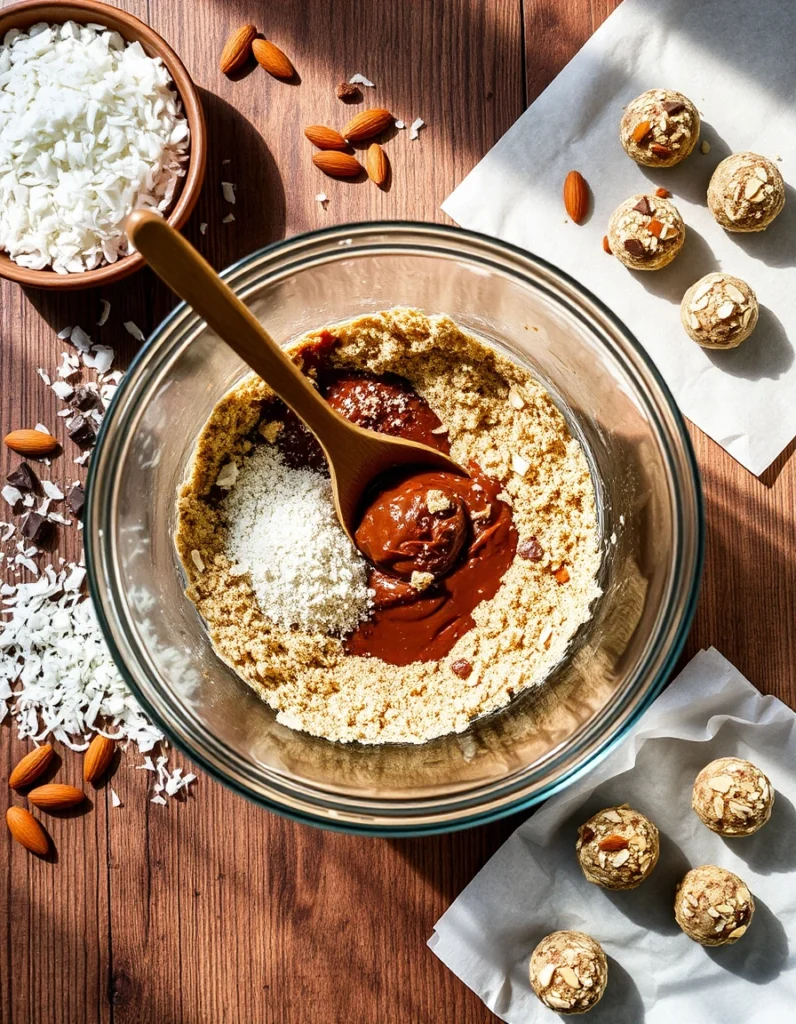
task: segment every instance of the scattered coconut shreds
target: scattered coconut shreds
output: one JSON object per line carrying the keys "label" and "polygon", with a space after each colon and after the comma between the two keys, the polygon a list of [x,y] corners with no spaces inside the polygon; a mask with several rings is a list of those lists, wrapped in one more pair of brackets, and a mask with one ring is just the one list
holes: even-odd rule
{"label": "scattered coconut shreds", "polygon": [[101,300],[101,311],[100,316],[97,322],[97,326],[101,327],[106,324],[110,314],[111,304],[108,300]]}
{"label": "scattered coconut shreds", "polygon": [[410,127],[410,140],[417,140],[419,137],[419,130],[426,126],[424,120],[421,118],[416,118]]}
{"label": "scattered coconut shreds", "polygon": [[36,369],[38,373],[46,385],[50,386],[52,382],[49,374],[42,368],[40,367]]}
{"label": "scattered coconut shreds", "polygon": [[42,489],[47,497],[52,500],[63,500],[64,494],[58,486],[51,481],[42,479],[41,482]]}
{"label": "scattered coconut shreds", "polygon": [[92,347],[91,351],[83,354],[83,362],[86,367],[93,368],[100,374],[107,372],[110,368],[115,357],[115,350],[109,346],[97,345]]}
{"label": "scattered coconut shreds", "polygon": [[406,127],[406,123],[402,120],[399,119],[394,122],[395,129],[405,129]]}
{"label": "scattered coconut shreds", "polygon": [[122,807],[122,802],[117,793],[111,787],[110,791],[111,803],[114,808]]}
{"label": "scattered coconut shreds", "polygon": [[[67,401],[71,397],[74,392],[74,387],[66,381],[62,380],[51,383],[51,388],[58,398],[63,401]],[[57,413],[57,415],[62,415],[62,413]]]}
{"label": "scattered coconut shreds", "polygon": [[315,197],[315,201],[319,203],[323,208],[329,201],[329,197],[324,193],[318,193]]}
{"label": "scattered coconut shreds", "polygon": [[238,466],[233,462],[228,462],[223,466],[218,475],[216,481],[216,486],[225,489],[231,488],[236,482],[239,472]]}
{"label": "scattered coconut shreds", "polygon": [[60,524],[66,526],[71,526],[73,521],[69,519],[58,513],[50,512],[47,517],[52,521]]}
{"label": "scattered coconut shreds", "polygon": [[361,74],[357,73],[352,76],[349,80],[349,84],[359,85],[370,88],[374,88],[375,87],[374,83]]}
{"label": "scattered coconut shreds", "polygon": [[225,201],[231,204],[235,204],[236,200],[235,191],[235,184],[227,181],[222,181],[221,184],[222,191]]}
{"label": "scattered coconut shreds", "polygon": [[229,212],[222,220],[222,223],[230,223],[235,221],[235,217],[233,213]]}
{"label": "scattered coconut shreds", "polygon": [[132,321],[124,321],[124,327],[132,337],[141,342],[145,341],[145,335],[137,325]]}
{"label": "scattered coconut shreds", "polygon": [[37,423],[34,428],[34,429],[38,431],[46,434],[51,435],[51,433],[48,427],[41,423]]}
{"label": "scattered coconut shreds", "polygon": [[17,488],[7,484],[2,489],[0,493],[4,499],[13,509],[23,498],[22,492],[17,489]]}
{"label": "scattered coconut shreds", "polygon": [[77,326],[70,331],[69,340],[80,352],[85,353],[89,351],[91,347],[91,338],[81,327]]}
{"label": "scattered coconut shreds", "polygon": [[90,458],[91,454],[91,450],[87,450],[77,457],[73,459],[73,462],[78,465],[86,465]]}
{"label": "scattered coconut shreds", "polygon": [[201,222],[199,226],[200,234],[205,235],[207,231],[208,226],[207,222]]}
{"label": "scattered coconut shreds", "polygon": [[57,338],[60,340],[65,340],[70,339],[72,334],[73,328],[71,327],[65,327],[60,330],[57,334]]}

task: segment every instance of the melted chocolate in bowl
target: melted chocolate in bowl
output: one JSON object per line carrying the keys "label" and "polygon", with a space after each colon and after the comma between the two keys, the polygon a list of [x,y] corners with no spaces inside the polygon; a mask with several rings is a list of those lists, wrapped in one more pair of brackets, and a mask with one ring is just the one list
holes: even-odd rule
{"label": "melted chocolate in bowl", "polygon": [[[467,477],[436,470],[411,471],[385,481],[371,499],[356,533],[359,548],[371,562],[368,584],[375,592],[373,614],[344,640],[349,654],[377,657],[395,666],[442,659],[474,624],[472,613],[477,605],[494,596],[516,553],[517,537],[509,506],[497,497],[502,487],[470,462]],[[329,403],[346,418],[362,427],[427,444],[449,455],[450,445],[439,418],[406,380],[392,376],[377,377],[355,371],[331,369],[323,358],[333,345],[326,343],[324,350],[304,347],[300,354],[303,365],[316,373],[319,389]],[[274,400],[265,406],[262,421],[283,423],[275,443],[289,465],[317,470],[326,467],[322,451],[309,430],[280,401]],[[432,513],[426,503],[429,491],[442,492],[449,505]],[[433,573],[434,581],[423,590],[412,584],[412,574]]]}

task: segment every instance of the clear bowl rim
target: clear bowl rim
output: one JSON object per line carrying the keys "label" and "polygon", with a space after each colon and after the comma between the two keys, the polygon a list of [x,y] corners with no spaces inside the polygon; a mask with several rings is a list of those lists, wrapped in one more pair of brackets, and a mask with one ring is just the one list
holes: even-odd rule
{"label": "clear bowl rim", "polygon": [[[89,591],[102,632],[117,668],[136,699],[173,746],[178,749],[215,780],[256,805],[294,821],[332,831],[363,835],[408,837],[446,833],[476,827],[534,807],[588,773],[622,742],[663,688],[685,644],[696,608],[705,558],[705,515],[700,473],[684,420],[668,387],[654,363],[629,329],[602,301],[570,275],[540,257],[513,244],[479,232],[431,222],[403,220],[344,223],[301,233],[272,243],[248,254],[218,273],[226,280],[265,258],[299,246],[296,257],[301,258],[301,245],[308,247],[319,241],[371,232],[383,235],[405,231],[496,247],[560,279],[581,297],[594,305],[629,346],[654,381],[674,423],[688,473],[694,505],[694,559],[679,624],[653,679],[645,688],[631,712],[597,741],[595,748],[541,789],[517,799],[508,799],[493,810],[479,812],[468,806],[465,814],[455,820],[410,825],[370,824],[341,820],[309,811],[301,811],[252,791],[216,766],[210,759],[179,737],[140,689],[115,640],[96,572],[93,523],[100,449],[114,421],[114,410],[121,406],[119,400],[134,379],[134,371],[145,362],[171,324],[188,309],[182,300],[156,327],[131,362],[101,426],[90,465],[86,491],[85,554]],[[625,702],[633,694],[624,694]]]}

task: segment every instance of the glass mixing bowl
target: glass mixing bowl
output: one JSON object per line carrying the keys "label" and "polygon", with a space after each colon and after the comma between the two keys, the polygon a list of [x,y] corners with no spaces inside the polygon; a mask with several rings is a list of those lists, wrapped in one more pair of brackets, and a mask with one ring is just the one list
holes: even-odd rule
{"label": "glass mixing bowl", "polygon": [[341,745],[291,730],[215,655],[196,610],[183,593],[184,580],[174,547],[175,497],[197,436],[215,403],[247,370],[238,357],[183,304],[158,327],[130,368],[105,419],[90,470],[85,536],[91,594],[111,650],[134,694],[171,740],[199,765],[233,790],[274,811],[328,828],[378,834],[416,834],[465,828],[537,803],[587,770],[621,739],[663,686],[685,639],[697,596],[703,553],[703,520],[698,473],[684,424],[662,379],[636,341],[610,312],[576,282],[538,258],[496,240],[444,226],[407,223],[368,223],[338,227],[290,239],[249,256],[222,275],[283,345],[307,331],[363,313],[402,305],[449,314],[465,328],[531,369],[552,393],[587,452],[597,492],[603,560],[600,583],[604,593],[546,684],[519,694],[507,708],[473,722],[467,731],[419,745]]}

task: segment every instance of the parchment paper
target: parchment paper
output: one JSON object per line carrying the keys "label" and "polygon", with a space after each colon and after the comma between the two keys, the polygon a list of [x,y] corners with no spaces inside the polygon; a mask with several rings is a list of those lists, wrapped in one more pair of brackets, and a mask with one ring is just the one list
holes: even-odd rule
{"label": "parchment paper", "polygon": [[[429,946],[500,1018],[512,1024],[532,1024],[560,1019],[533,996],[527,976],[527,963],[534,946],[548,932],[569,927],[585,931],[601,941],[609,958],[609,985],[601,1003],[582,1020],[598,1024],[792,1024],[796,1002],[796,772],[796,715],[776,698],[763,696],[713,648],[699,653],[655,703],[629,737],[589,775],[549,801],[511,836],[436,924]],[[661,831],[660,860],[650,878],[634,891],[613,894],[585,881],[574,855],[577,826],[600,808],[625,802],[651,816]],[[709,831],[690,809],[691,788],[698,771],[713,758],[732,754],[753,760],[769,776],[777,793],[771,820],[753,837],[725,840]],[[749,885],[757,907],[747,935],[735,945],[707,950],[682,934],[673,916],[674,885],[687,870],[701,864],[717,864],[738,873]]]}
{"label": "parchment paper", "polygon": [[[460,225],[511,241],[552,262],[589,288],[622,319],[654,359],[684,413],[753,473],[761,473],[796,434],[796,363],[794,356],[796,309],[796,2],[792,0],[625,0],[570,63],[442,205]],[[688,94],[700,111],[709,155],[697,149],[678,168],[654,170],[640,168],[623,153],[617,133],[623,107],[643,90],[666,86]],[[706,189],[713,169],[729,152],[746,150],[775,158],[788,186],[785,209],[765,233],[728,234],[715,223],[706,205]],[[627,197],[660,186],[668,188],[687,225],[686,245],[669,268],[656,272],[631,272],[601,250],[610,214]],[[722,269],[746,280],[757,292],[762,316],[754,335],[737,350],[717,353],[703,350],[687,337],[679,322],[679,303],[687,287],[703,274]],[[593,190],[593,209],[586,224],[567,223],[561,196],[564,179],[571,169],[580,170]]]}

